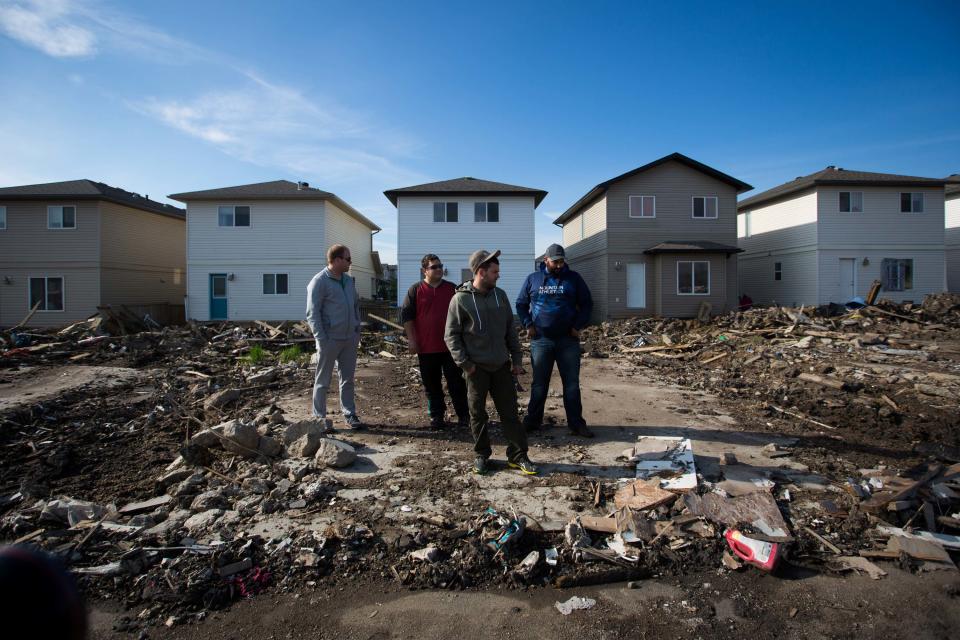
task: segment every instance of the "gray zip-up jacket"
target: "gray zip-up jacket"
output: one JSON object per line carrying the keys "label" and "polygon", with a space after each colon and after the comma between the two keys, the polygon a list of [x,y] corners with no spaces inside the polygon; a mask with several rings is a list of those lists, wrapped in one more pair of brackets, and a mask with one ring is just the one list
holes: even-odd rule
{"label": "gray zip-up jacket", "polygon": [[469,368],[470,362],[489,371],[494,371],[511,361],[516,366],[522,366],[522,351],[514,321],[514,317],[507,295],[498,287],[483,293],[476,289],[471,282],[465,282],[458,288],[448,308],[444,339],[455,362],[462,368]]}
{"label": "gray zip-up jacket", "polygon": [[322,341],[329,339],[344,340],[360,333],[360,305],[354,279],[345,273],[341,275],[341,281],[334,278],[327,267],[312,278],[307,287],[307,296],[306,319],[315,338]]}

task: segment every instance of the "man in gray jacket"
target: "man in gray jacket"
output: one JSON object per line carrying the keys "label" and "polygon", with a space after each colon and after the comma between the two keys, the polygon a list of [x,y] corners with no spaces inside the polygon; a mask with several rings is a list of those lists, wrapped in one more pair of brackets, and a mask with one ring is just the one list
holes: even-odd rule
{"label": "man in gray jacket", "polygon": [[498,251],[491,253],[481,250],[470,255],[469,266],[474,275],[473,280],[462,284],[457,290],[448,307],[444,338],[455,363],[464,371],[467,383],[471,430],[475,441],[474,473],[485,474],[489,468],[488,461],[492,453],[488,431],[488,415],[486,411],[486,400],[488,393],[494,401],[507,443],[508,466],[528,475],[538,474],[537,467],[529,460],[526,431],[519,421],[514,375],[522,373],[522,352],[509,300],[505,292],[496,286],[499,275]]}
{"label": "man in gray jacket", "polygon": [[354,396],[354,379],[360,335],[360,321],[359,300],[354,279],[347,274],[352,260],[349,248],[336,243],[327,250],[328,266],[313,277],[307,287],[306,319],[315,338],[318,357],[313,390],[313,415],[325,420],[327,414],[326,399],[333,369],[336,365],[339,379],[339,396],[342,413],[348,426],[353,429],[360,429],[364,426],[357,414]]}

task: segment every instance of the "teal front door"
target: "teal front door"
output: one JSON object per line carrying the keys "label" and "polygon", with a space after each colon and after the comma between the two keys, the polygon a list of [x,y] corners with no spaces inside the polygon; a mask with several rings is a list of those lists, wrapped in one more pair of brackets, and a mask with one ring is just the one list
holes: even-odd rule
{"label": "teal front door", "polygon": [[224,320],[228,319],[227,282],[227,274],[210,274],[209,278],[210,300],[210,320]]}

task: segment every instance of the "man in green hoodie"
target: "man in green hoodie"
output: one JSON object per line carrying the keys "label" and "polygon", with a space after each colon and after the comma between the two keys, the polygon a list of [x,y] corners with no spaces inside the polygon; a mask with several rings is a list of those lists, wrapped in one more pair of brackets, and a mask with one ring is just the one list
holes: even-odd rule
{"label": "man in green hoodie", "polygon": [[514,376],[522,373],[522,353],[509,300],[505,292],[495,286],[499,276],[499,250],[492,253],[480,249],[469,257],[469,266],[474,275],[473,280],[463,283],[457,290],[449,305],[445,328],[444,340],[456,364],[462,368],[466,376],[471,428],[475,443],[474,471],[479,474],[487,474],[491,452],[486,404],[488,392],[494,401],[507,441],[507,465],[531,476],[538,473],[536,466],[529,460],[526,431],[519,420]]}

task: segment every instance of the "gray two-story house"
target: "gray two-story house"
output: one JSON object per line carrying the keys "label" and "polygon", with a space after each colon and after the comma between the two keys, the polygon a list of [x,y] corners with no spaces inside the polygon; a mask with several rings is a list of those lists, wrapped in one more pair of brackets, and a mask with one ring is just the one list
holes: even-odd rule
{"label": "gray two-story house", "polygon": [[756,303],[795,306],[847,302],[856,297],[866,297],[874,281],[881,281],[881,297],[897,301],[920,301],[928,294],[943,291],[946,285],[944,179],[859,171],[829,166],[824,169],[783,184],[741,201],[738,206],[738,246],[744,251],[739,255],[740,290]]}
{"label": "gray two-story house", "polygon": [[750,185],[681,154],[674,153],[596,185],[553,222],[563,229],[563,242],[570,265],[584,277],[595,299],[593,321],[645,315],[693,318],[703,307],[715,314],[731,310],[737,306],[736,211],[737,194],[752,189]]}
{"label": "gray two-story house", "polygon": [[64,325],[91,317],[101,305],[163,308],[162,320],[181,318],[185,289],[185,210],[154,201],[144,196],[90,180],[60,182],[0,188],[0,326],[16,326],[33,311],[27,326],[44,327]]}

